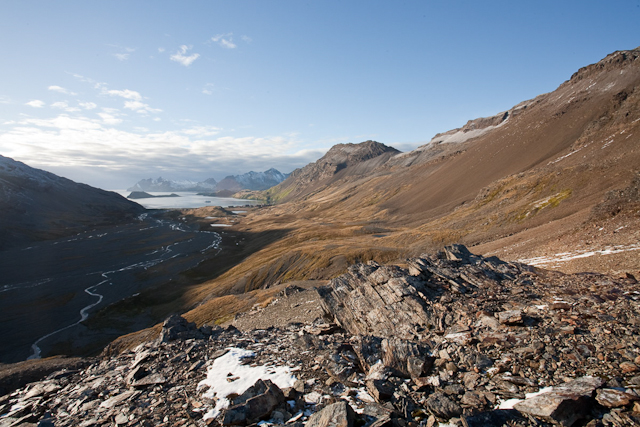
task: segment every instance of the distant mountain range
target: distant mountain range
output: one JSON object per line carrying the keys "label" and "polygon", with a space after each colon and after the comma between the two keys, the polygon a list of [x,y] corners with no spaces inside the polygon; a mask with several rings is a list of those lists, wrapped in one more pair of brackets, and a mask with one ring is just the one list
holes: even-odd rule
{"label": "distant mountain range", "polygon": [[289,174],[284,174],[274,168],[262,172],[257,172],[251,171],[241,175],[231,175],[226,177],[217,183],[213,177],[201,182],[191,181],[181,181],[167,180],[160,177],[156,179],[142,179],[133,186],[127,189],[127,191],[150,191],[154,192],[179,191],[200,192],[213,193],[224,191],[227,193],[243,190],[265,190],[274,186],[285,180]]}

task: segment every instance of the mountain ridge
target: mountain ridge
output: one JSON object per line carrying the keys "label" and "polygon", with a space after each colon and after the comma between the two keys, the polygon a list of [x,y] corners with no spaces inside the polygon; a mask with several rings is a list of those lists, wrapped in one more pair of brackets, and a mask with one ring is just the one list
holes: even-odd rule
{"label": "mountain ridge", "polygon": [[251,171],[244,174],[236,175],[230,175],[218,182],[213,177],[200,182],[190,181],[181,181],[167,180],[160,177],[156,179],[151,178],[139,180],[134,186],[128,188],[127,191],[143,191],[160,192],[171,191],[206,192],[212,193],[226,190],[235,192],[242,190],[265,190],[283,181],[289,175],[279,172],[275,167],[263,172],[257,172]]}

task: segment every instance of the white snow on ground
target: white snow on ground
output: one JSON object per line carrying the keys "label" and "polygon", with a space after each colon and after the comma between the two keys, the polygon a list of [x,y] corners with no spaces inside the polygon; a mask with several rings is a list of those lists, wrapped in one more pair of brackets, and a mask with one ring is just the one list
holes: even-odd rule
{"label": "white snow on ground", "polygon": [[252,351],[236,348],[229,348],[226,354],[216,359],[207,371],[207,378],[198,384],[198,390],[206,387],[210,388],[203,395],[208,398],[217,400],[215,408],[205,414],[204,419],[214,418],[218,416],[221,410],[229,406],[230,402],[226,397],[233,393],[240,395],[260,379],[264,380],[268,379],[281,388],[292,387],[296,379],[291,373],[291,368],[286,366],[251,366],[242,364],[242,359],[256,355]]}
{"label": "white snow on ground", "polygon": [[541,389],[537,392],[525,394],[525,399],[519,399],[515,398],[513,399],[509,399],[500,403],[497,408],[498,409],[506,410],[507,409],[513,409],[514,405],[526,399],[529,399],[542,394],[552,391],[553,387],[546,387]]}
{"label": "white snow on ground", "polygon": [[634,244],[630,245],[624,245],[610,246],[600,250],[580,250],[576,251],[559,253],[554,255],[548,256],[535,257],[526,259],[519,259],[518,262],[536,266],[554,265],[580,258],[585,258],[597,255],[607,255],[630,251],[640,250],[640,244]]}
{"label": "white snow on ground", "polygon": [[581,147],[576,150],[569,153],[554,160],[549,162],[547,165],[549,165],[557,163],[562,160],[580,151],[580,150],[585,147]]}
{"label": "white snow on ground", "polygon": [[210,224],[210,226],[215,227],[230,227],[233,225],[227,224]]}
{"label": "white snow on ground", "polygon": [[418,148],[413,151],[422,151],[430,147],[434,142],[443,143],[460,143],[465,142],[473,138],[479,137],[490,131],[499,127],[505,124],[509,120],[507,119],[497,125],[493,126],[488,126],[484,128],[478,129],[468,130],[464,131],[462,130],[448,134],[443,134],[433,138],[430,142]]}

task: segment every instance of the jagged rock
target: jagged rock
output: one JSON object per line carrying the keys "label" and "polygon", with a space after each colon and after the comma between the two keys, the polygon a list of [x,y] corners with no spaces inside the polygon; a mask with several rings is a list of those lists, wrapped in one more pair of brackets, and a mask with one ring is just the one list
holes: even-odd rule
{"label": "jagged rock", "polygon": [[597,392],[596,399],[599,404],[608,408],[615,408],[630,405],[632,402],[640,400],[638,396],[618,390],[605,388],[603,389],[598,389]]}
{"label": "jagged rock", "polygon": [[161,333],[158,339],[161,342],[168,342],[174,340],[180,336],[187,334],[191,335],[190,337],[194,336],[197,329],[194,322],[189,322],[181,316],[177,315],[173,315],[164,321]]}
{"label": "jagged rock", "polygon": [[517,425],[519,424],[509,424],[518,421],[524,421],[521,415],[516,410],[491,410],[493,411],[483,412],[468,416],[462,416],[462,422],[465,427],[479,427],[496,426]]}
{"label": "jagged rock", "polygon": [[281,389],[269,380],[259,380],[233,402],[239,403],[225,410],[222,420],[222,425],[247,425],[269,417],[273,410],[285,402],[285,398]]}
{"label": "jagged rock", "polygon": [[327,406],[320,411],[311,416],[305,427],[353,427],[355,419],[355,413],[348,403],[344,401],[341,401]]}
{"label": "jagged rock", "polygon": [[429,292],[419,279],[409,276],[407,272],[397,267],[390,267],[370,264],[351,266],[348,273],[332,280],[328,286],[319,288],[318,292],[325,310],[333,315],[340,326],[354,335],[372,335],[380,337],[394,337],[408,339],[414,339],[418,328],[425,328],[429,324],[434,322],[433,315],[428,309],[419,292],[425,295]]}
{"label": "jagged rock", "polygon": [[[559,275],[541,271],[537,273],[521,265],[472,255],[451,257],[444,252],[438,256],[423,256],[409,261],[410,271],[370,263],[352,268],[348,284],[363,280],[344,301],[347,305],[360,301],[383,301],[364,293],[383,287],[396,301],[384,300],[383,312],[416,300],[432,322],[422,326],[412,318],[397,316],[394,321],[409,322],[392,326],[398,331],[411,331],[411,336],[371,335],[378,326],[365,322],[369,335],[359,336],[341,328],[329,334],[312,335],[307,332],[330,319],[263,330],[243,330],[217,327],[205,340],[198,339],[204,333],[188,326],[167,342],[148,342],[120,354],[104,354],[72,370],[32,379],[29,385],[0,398],[0,421],[21,424],[42,422],[48,410],[56,427],[86,426],[114,424],[116,416],[127,425],[218,425],[226,414],[211,412],[226,397],[221,394],[208,395],[208,388],[198,389],[199,380],[213,361],[235,348],[253,351],[253,356],[242,359],[239,366],[262,368],[269,371],[286,364],[297,379],[281,391],[285,400],[271,411],[272,422],[301,427],[309,415],[338,400],[346,400],[365,414],[370,427],[410,427],[415,423],[433,426],[465,409],[460,421],[466,425],[513,425],[531,427],[541,424],[531,415],[519,417],[519,411],[490,411],[472,415],[515,397],[520,399],[547,384],[561,384],[574,376],[610,377],[606,388],[598,392],[601,401],[612,394],[622,406],[611,408],[588,397],[587,425],[633,425],[640,408],[640,401],[624,404],[617,391],[628,386],[627,393],[634,395],[640,380],[625,362],[638,366],[637,351],[640,332],[640,300],[636,286],[618,278],[593,274]],[[524,327],[504,326],[493,313],[521,309]],[[264,392],[255,388],[227,396],[231,405],[243,405]],[[231,372],[225,385],[240,384],[241,372]],[[369,392],[385,404],[371,404],[366,381],[378,386]],[[451,280],[466,286],[466,294],[455,293]],[[571,308],[551,308],[560,298]],[[131,385],[143,380],[152,382],[135,390]],[[566,335],[561,331],[573,327],[578,335]],[[409,295],[399,295],[393,289],[406,289]],[[376,408],[377,415],[368,414],[369,407]],[[558,395],[567,385],[555,389]],[[589,388],[584,396],[595,394]],[[599,418],[588,424],[588,417]],[[202,419],[207,412],[214,417]]]}
{"label": "jagged rock", "polygon": [[559,424],[566,426],[571,426],[578,420],[586,417],[590,410],[593,403],[592,396],[595,390],[603,385],[604,381],[600,378],[588,377],[582,377],[559,386],[555,387],[549,392],[539,395],[516,404],[514,408],[521,412],[548,422]]}
{"label": "jagged rock", "polygon": [[383,354],[382,355],[383,362],[386,366],[395,370],[404,376],[410,378],[416,378],[428,373],[433,364],[434,358],[430,356],[430,348],[424,344],[396,338],[387,338],[382,341],[381,346]]}
{"label": "jagged rock", "polygon": [[456,417],[462,414],[462,409],[460,405],[450,399],[444,394],[441,392],[436,391],[435,393],[431,394],[425,402],[425,406],[427,410],[437,417],[445,419]]}
{"label": "jagged rock", "polygon": [[166,382],[166,378],[161,374],[157,373],[155,374],[151,374],[134,381],[131,385],[137,388],[141,388],[146,387],[152,385],[163,384]]}
{"label": "jagged rock", "polygon": [[104,401],[99,405],[102,408],[110,409],[131,398],[139,392],[133,390],[129,390],[123,392]]}
{"label": "jagged rock", "polygon": [[383,380],[366,380],[366,386],[368,391],[375,400],[379,403],[383,403],[388,400],[393,396],[395,389],[392,385],[387,382]]}
{"label": "jagged rock", "polygon": [[522,317],[522,310],[511,310],[507,311],[496,313],[496,315],[500,323],[503,324],[512,325],[522,323],[523,318]]}
{"label": "jagged rock", "polygon": [[461,404],[474,408],[482,408],[488,405],[490,402],[487,393],[489,392],[479,391],[469,391],[465,393],[460,401]]}

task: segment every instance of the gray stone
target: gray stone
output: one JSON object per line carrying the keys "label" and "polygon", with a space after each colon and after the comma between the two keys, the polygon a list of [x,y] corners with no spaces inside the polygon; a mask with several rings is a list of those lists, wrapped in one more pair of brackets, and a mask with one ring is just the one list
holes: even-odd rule
{"label": "gray stone", "polygon": [[280,388],[269,380],[258,380],[253,386],[235,400],[233,402],[242,402],[225,410],[222,419],[222,425],[242,425],[254,423],[260,420],[268,418],[274,409],[285,402],[285,398],[283,393]]}
{"label": "gray stone", "polygon": [[598,389],[597,392],[596,399],[599,404],[608,408],[615,408],[630,405],[632,402],[640,400],[640,397],[625,392],[613,389],[603,388],[605,389]]}
{"label": "gray stone", "polygon": [[366,380],[366,387],[368,391],[371,395],[378,403],[382,403],[390,399],[393,395],[394,391],[394,387],[386,381],[380,380]]}
{"label": "gray stone", "polygon": [[464,427],[480,427],[497,426],[518,425],[522,424],[515,424],[516,421],[522,421],[523,419],[521,415],[515,410],[493,410],[491,411],[483,412],[472,415],[462,417],[462,422]]}
{"label": "gray stone", "polygon": [[162,384],[166,383],[166,378],[161,374],[157,373],[155,374],[148,375],[140,379],[133,382],[132,385],[137,388],[141,388],[146,387],[151,385]]}
{"label": "gray stone", "polygon": [[341,401],[327,406],[320,411],[312,415],[306,425],[306,427],[353,427],[356,415],[355,413],[348,403],[344,401]]}
{"label": "gray stone", "polygon": [[594,403],[592,398],[593,392],[604,384],[603,380],[599,378],[589,377],[581,377],[560,386],[554,387],[551,391],[517,403],[514,407],[516,410],[547,422],[558,424],[565,426],[571,426],[578,420],[586,417]]}
{"label": "gray stone", "polygon": [[522,323],[523,319],[522,314],[522,310],[510,310],[497,313],[496,314],[498,321],[502,324],[510,325]]}
{"label": "gray stone", "polygon": [[445,419],[456,417],[462,414],[462,409],[460,405],[450,399],[444,394],[442,392],[436,391],[428,397],[425,403],[425,406],[428,411],[437,417]]}

